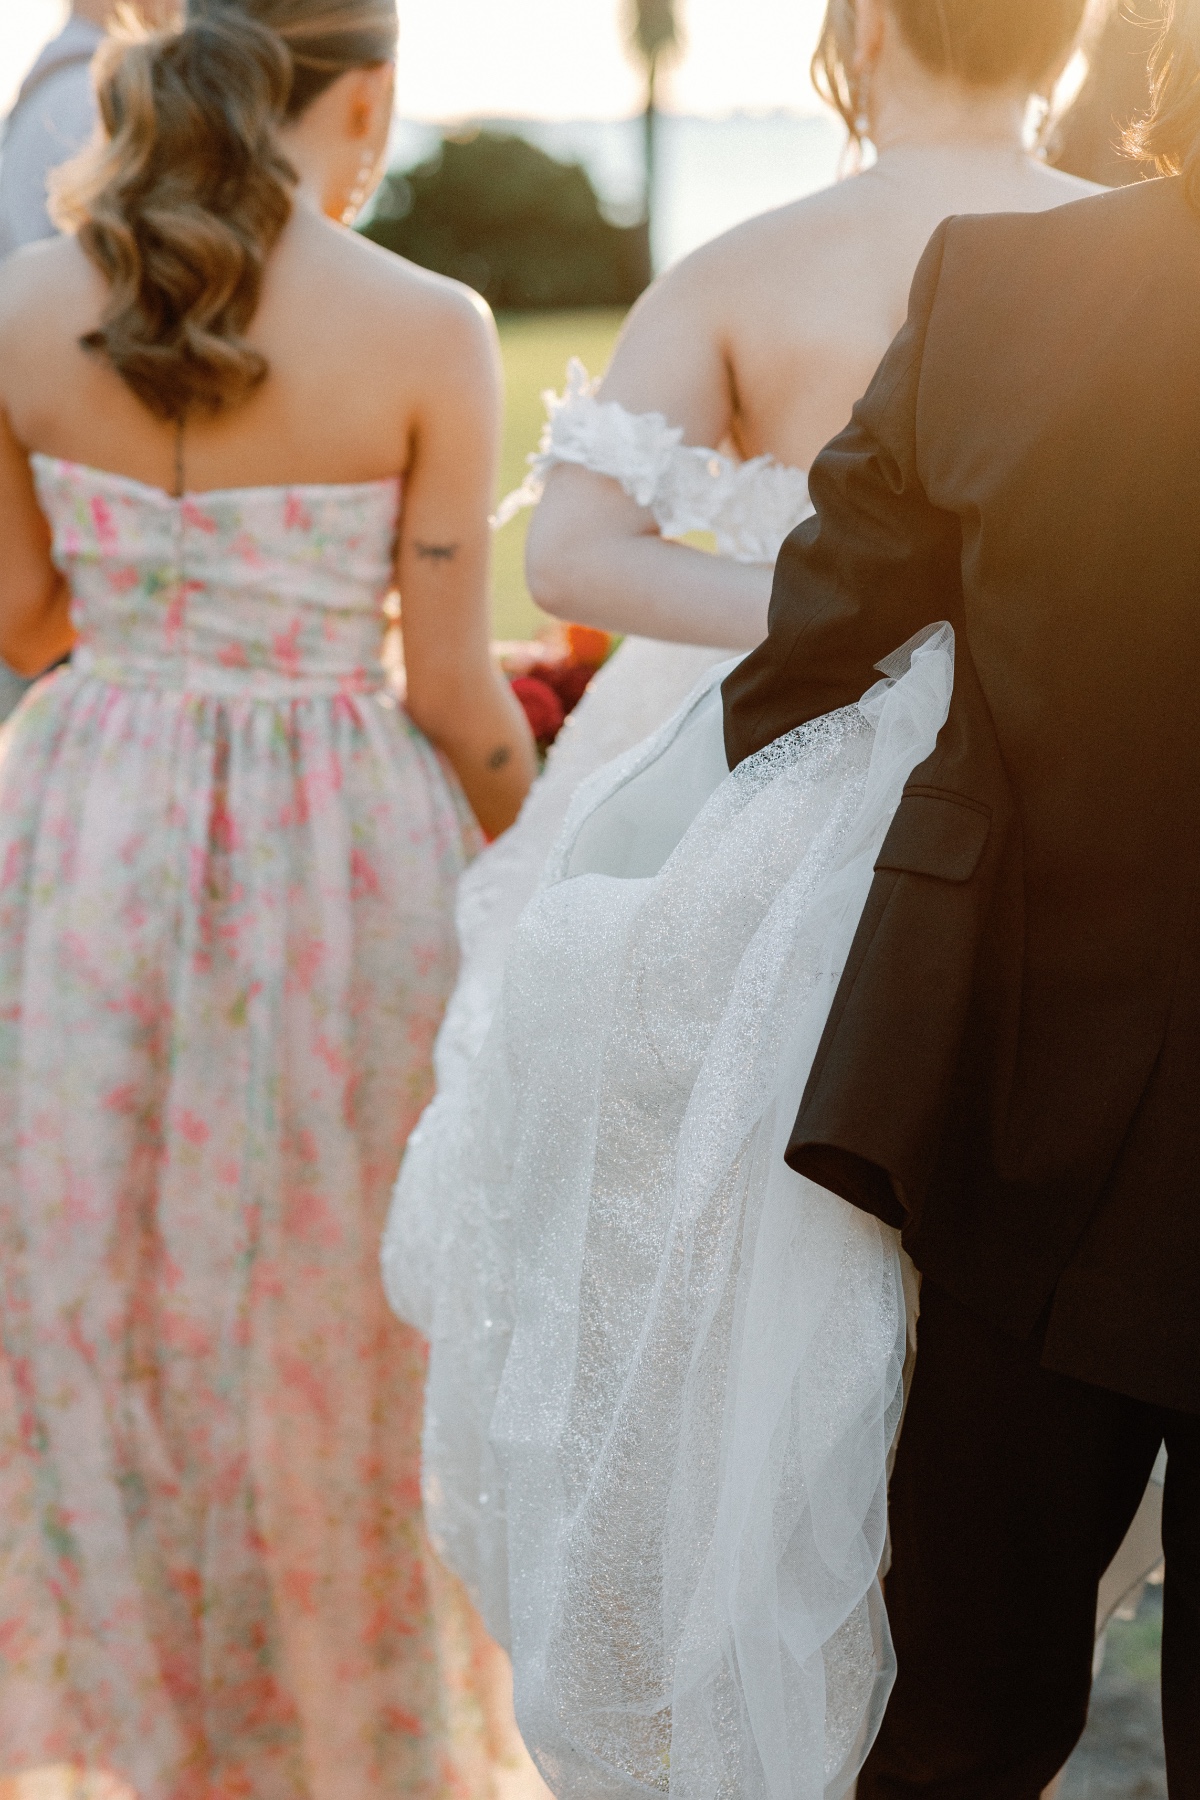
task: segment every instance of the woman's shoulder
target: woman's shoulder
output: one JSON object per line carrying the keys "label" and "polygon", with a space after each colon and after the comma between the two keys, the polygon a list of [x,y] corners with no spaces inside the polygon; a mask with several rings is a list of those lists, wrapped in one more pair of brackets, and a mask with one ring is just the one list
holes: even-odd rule
{"label": "woman's shoulder", "polygon": [[748,273],[770,277],[779,269],[781,256],[790,264],[819,253],[828,245],[843,241],[848,221],[862,210],[858,183],[848,179],[742,221],[697,248],[675,265],[668,278],[681,290],[692,286],[709,292],[716,286],[743,284]]}
{"label": "woman's shoulder", "polygon": [[375,342],[393,358],[401,348],[410,364],[413,355],[443,357],[463,357],[472,362],[492,354],[496,328],[489,308],[481,296],[465,285],[414,264],[358,234],[330,225],[319,242],[306,247],[305,255],[290,273],[292,282],[299,280],[313,305],[317,289],[322,290],[321,306],[327,316],[338,318],[347,334]]}
{"label": "woman's shoulder", "polygon": [[103,290],[103,280],[72,236],[61,236],[31,243],[17,250],[0,263],[0,327],[24,320],[32,324],[47,317],[47,308],[53,318],[92,307]]}
{"label": "woman's shoulder", "polygon": [[15,361],[21,371],[45,354],[56,356],[77,349],[80,336],[94,326],[104,303],[105,282],[71,236],[36,242],[18,250],[0,264],[0,370]]}
{"label": "woman's shoulder", "polygon": [[[785,366],[796,393],[805,388],[809,358],[826,358],[832,340],[843,354],[847,337],[875,342],[881,336],[872,319],[863,320],[864,305],[857,283],[858,268],[879,235],[864,219],[861,197],[848,191],[860,185],[849,180],[740,223],[694,250],[663,274],[636,306],[603,389],[605,397],[650,404],[675,420],[687,420],[690,442],[716,442],[727,427],[731,380],[738,408],[761,409],[765,387],[777,386]],[[772,436],[755,431],[753,440],[777,449]],[[696,396],[703,394],[706,405],[696,410]],[[797,459],[794,446],[787,451],[788,461]]]}
{"label": "woman's shoulder", "polygon": [[474,330],[491,317],[490,310],[477,292],[463,283],[420,266],[399,255],[376,244],[359,233],[350,233],[347,239],[363,275],[390,304],[407,309],[423,320],[452,329]]}
{"label": "woman's shoulder", "polygon": [[696,249],[668,271],[659,284],[662,300],[672,312],[701,314],[720,330],[722,321],[742,319],[748,312],[758,317],[782,306],[793,321],[812,305],[823,311],[827,295],[841,285],[847,264],[855,265],[886,224],[862,182],[849,178],[743,221]]}

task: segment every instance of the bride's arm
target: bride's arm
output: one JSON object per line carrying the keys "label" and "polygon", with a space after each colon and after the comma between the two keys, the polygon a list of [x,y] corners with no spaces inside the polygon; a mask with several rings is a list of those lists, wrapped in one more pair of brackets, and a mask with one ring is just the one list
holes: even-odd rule
{"label": "bride's arm", "polygon": [[[527,574],[533,599],[548,613],[615,631],[734,649],[752,648],[765,634],[772,573],[769,565],[741,563],[662,538],[652,512],[636,504],[616,481],[576,466],[553,469],[542,500],[532,518],[527,543]],[[685,444],[718,445],[729,435],[733,414],[732,388],[714,284],[707,276],[703,252],[675,268],[642,298],[628,320],[599,396],[637,413],[658,412],[683,431]]]}
{"label": "bride's arm", "polygon": [[539,607],[555,616],[617,632],[736,650],[753,648],[765,636],[772,573],[769,565],[740,563],[662,538],[651,513],[626,496],[615,481],[569,465],[551,471],[544,497],[532,519],[527,544],[527,573],[530,590]]}

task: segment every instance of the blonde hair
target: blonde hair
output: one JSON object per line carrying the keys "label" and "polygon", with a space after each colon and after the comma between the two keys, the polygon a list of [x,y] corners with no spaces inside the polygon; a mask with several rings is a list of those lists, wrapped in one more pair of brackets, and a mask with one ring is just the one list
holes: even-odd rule
{"label": "blonde hair", "polygon": [[[886,0],[908,46],[930,72],[979,88],[1025,82],[1031,95],[1071,48],[1084,22],[1089,0]],[[844,118],[853,146],[861,143],[860,109],[851,70],[856,16],[856,0],[829,0],[811,71],[816,90]]]}
{"label": "blonde hair", "polygon": [[1132,126],[1126,137],[1127,148],[1135,155],[1154,164],[1159,173],[1183,176],[1191,206],[1200,211],[1200,7],[1195,0],[1167,0],[1163,26],[1151,60],[1152,94],[1150,112]]}
{"label": "blonde hair", "polygon": [[296,177],[279,144],[279,126],[298,118],[323,91],[350,69],[377,66],[393,58],[398,30],[393,0],[189,0],[180,29],[152,34],[126,29],[99,52],[96,87],[104,139],[58,174],[54,212],[108,282],[109,295],[100,326],[81,340],[87,350],[103,356],[155,416],[179,422],[195,409],[212,414],[245,402],[267,375],[267,361],[244,338],[259,303],[266,263],[289,217]]}

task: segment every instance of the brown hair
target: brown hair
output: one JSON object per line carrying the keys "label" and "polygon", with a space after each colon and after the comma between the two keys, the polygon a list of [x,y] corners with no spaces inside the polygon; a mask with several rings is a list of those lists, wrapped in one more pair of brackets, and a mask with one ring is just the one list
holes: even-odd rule
{"label": "brown hair", "polygon": [[244,338],[258,305],[266,262],[290,215],[295,175],[278,144],[278,128],[295,119],[344,72],[391,61],[398,35],[394,0],[189,0],[181,29],[149,35],[128,30],[101,50],[96,84],[104,140],[61,172],[55,188],[56,213],[109,283],[109,296],[100,327],[81,340],[86,349],[103,355],[144,404],[159,417],[181,422],[192,409],[215,413],[245,401],[267,374],[266,361]]}
{"label": "brown hair", "polygon": [[[1031,94],[1071,47],[1083,23],[1089,0],[885,0],[910,48],[930,71],[978,88],[1024,83]],[[853,144],[861,142],[860,111],[851,69],[857,0],[830,0],[811,68],[816,90],[843,116]]]}
{"label": "brown hair", "polygon": [[1191,205],[1200,211],[1200,7],[1195,0],[1167,0],[1163,26],[1151,62],[1151,109],[1146,117],[1132,125],[1125,142],[1132,153],[1154,164],[1159,173],[1182,175]]}

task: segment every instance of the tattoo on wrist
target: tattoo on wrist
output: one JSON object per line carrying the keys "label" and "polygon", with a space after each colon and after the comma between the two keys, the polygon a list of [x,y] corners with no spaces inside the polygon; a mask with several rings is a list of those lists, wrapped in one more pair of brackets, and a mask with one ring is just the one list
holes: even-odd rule
{"label": "tattoo on wrist", "polygon": [[459,544],[429,544],[414,539],[414,549],[418,559],[439,563],[449,563],[456,557],[459,548]]}
{"label": "tattoo on wrist", "polygon": [[489,771],[497,772],[504,768],[511,760],[512,752],[510,746],[502,745],[494,749],[486,759],[486,765]]}

